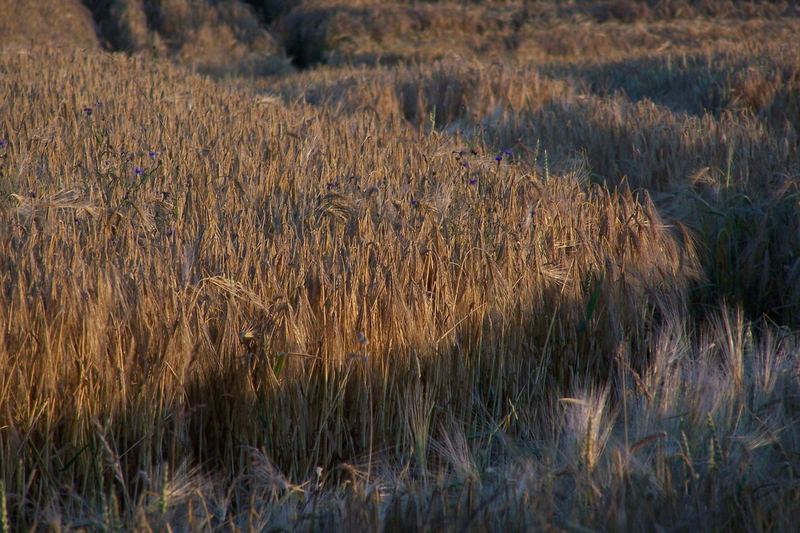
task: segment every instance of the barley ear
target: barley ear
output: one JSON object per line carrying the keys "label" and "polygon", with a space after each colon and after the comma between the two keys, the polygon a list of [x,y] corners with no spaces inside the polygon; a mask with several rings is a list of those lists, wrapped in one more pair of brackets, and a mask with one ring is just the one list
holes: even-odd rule
{"label": "barley ear", "polygon": [[0,480],[0,533],[10,533],[11,530],[8,517],[5,483],[4,481]]}

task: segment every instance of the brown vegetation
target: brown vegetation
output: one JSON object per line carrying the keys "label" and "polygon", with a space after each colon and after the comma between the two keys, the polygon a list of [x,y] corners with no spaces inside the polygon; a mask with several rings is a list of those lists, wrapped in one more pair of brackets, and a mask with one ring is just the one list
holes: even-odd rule
{"label": "brown vegetation", "polygon": [[153,57],[168,57],[205,74],[220,75],[236,74],[243,75],[260,75],[284,71],[288,65],[270,32],[261,25],[259,18],[252,8],[245,3],[237,0],[218,2],[206,0],[86,0],[97,21],[97,29],[107,48],[143,54]]}
{"label": "brown vegetation", "polygon": [[[0,0],[0,45],[6,50],[29,47],[33,45],[46,45],[93,48],[99,46],[90,11],[78,0]],[[58,21],[57,25],[53,23],[54,19]]]}
{"label": "brown vegetation", "polygon": [[790,38],[800,27],[791,5],[742,2],[394,2],[165,2],[88,2],[104,47],[131,52],[123,55],[51,39],[43,28],[24,27],[38,42],[4,41],[0,78],[0,529],[357,530],[703,529],[789,530],[800,517],[798,399],[800,395],[800,217],[797,182],[800,172],[800,49]]}

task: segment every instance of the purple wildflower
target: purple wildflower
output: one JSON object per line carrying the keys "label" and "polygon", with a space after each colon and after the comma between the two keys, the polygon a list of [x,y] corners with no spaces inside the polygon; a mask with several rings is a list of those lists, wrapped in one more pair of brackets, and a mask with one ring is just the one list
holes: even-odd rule
{"label": "purple wildflower", "polygon": [[469,185],[473,186],[477,184],[477,179],[475,178],[471,178],[469,181]]}
{"label": "purple wildflower", "polygon": [[415,207],[418,206],[418,200],[412,198],[410,202],[411,205]]}
{"label": "purple wildflower", "polygon": [[512,157],[513,153],[510,149],[507,148],[502,151],[502,155],[506,157]]}
{"label": "purple wildflower", "polygon": [[152,159],[156,159],[158,156],[158,152],[153,150],[152,150],[148,152],[148,156]]}
{"label": "purple wildflower", "polygon": [[337,181],[330,181],[332,182],[328,182],[326,187],[327,187],[328,190],[337,190],[339,186]]}
{"label": "purple wildflower", "polygon": [[91,117],[93,113],[93,108],[88,106],[83,108],[83,112],[87,117]]}
{"label": "purple wildflower", "polygon": [[142,176],[144,174],[144,170],[142,167],[138,167],[138,166],[134,168],[134,174],[138,176]]}
{"label": "purple wildflower", "polygon": [[499,163],[500,162],[501,162],[503,158],[502,157],[501,155],[498,155],[495,157],[495,161]]}
{"label": "purple wildflower", "polygon": [[462,164],[464,168],[470,168],[469,162],[465,161]]}
{"label": "purple wildflower", "polygon": [[7,140],[3,138],[4,139],[0,139],[0,149],[6,149],[8,146],[8,142]]}

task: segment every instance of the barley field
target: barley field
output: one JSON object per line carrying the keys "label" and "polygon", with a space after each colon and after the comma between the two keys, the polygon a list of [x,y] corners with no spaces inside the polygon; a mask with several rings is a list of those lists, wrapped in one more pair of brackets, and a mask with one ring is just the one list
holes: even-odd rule
{"label": "barley field", "polygon": [[187,0],[0,0],[0,514],[0,531],[792,531],[800,519],[800,59],[800,10],[795,3],[728,0],[571,1]]}

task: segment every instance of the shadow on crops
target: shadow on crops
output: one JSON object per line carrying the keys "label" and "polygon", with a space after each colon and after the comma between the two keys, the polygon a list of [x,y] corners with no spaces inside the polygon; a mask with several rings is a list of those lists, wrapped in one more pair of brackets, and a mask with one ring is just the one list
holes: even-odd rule
{"label": "shadow on crops", "polygon": [[[529,201],[539,206],[520,229],[504,229],[497,221],[502,215],[478,201],[471,207],[464,207],[471,190],[464,184],[464,199],[451,205],[454,218],[462,209],[467,227],[460,231],[421,206],[399,214],[405,225],[383,225],[385,247],[364,245],[362,220],[379,216],[368,208],[358,216],[337,207],[336,217],[318,222],[341,241],[334,254],[306,267],[302,283],[293,287],[282,304],[268,309],[248,304],[243,298],[222,299],[212,291],[214,315],[208,317],[209,345],[226,349],[201,359],[209,359],[187,388],[190,433],[204,436],[193,441],[191,452],[200,462],[230,469],[241,460],[243,445],[260,448],[292,479],[309,479],[317,467],[336,478],[348,475],[346,464],[362,464],[371,458],[424,471],[430,455],[429,438],[452,423],[487,443],[487,460],[504,449],[496,423],[506,419],[501,433],[530,439],[529,429],[543,426],[558,395],[588,383],[602,384],[615,373],[615,355],[632,354],[637,369],[646,364],[652,333],[665,316],[686,306],[688,285],[695,272],[692,257],[683,257],[679,243],[660,228],[652,208],[627,192],[611,193],[599,185],[585,185],[572,176],[542,186],[531,181],[509,195],[503,205],[515,213]],[[231,344],[231,324],[253,323],[254,327]],[[506,185],[487,182],[486,198],[498,197]],[[342,324],[369,324],[363,339],[356,330],[342,331]],[[335,302],[353,302],[346,316],[339,315]],[[504,269],[526,272],[519,280],[505,279]],[[313,202],[297,199],[297,209],[313,209]],[[400,257],[407,268],[388,269]],[[421,237],[409,242],[401,236],[417,233]],[[536,244],[513,244],[528,237]],[[351,215],[360,225],[346,222]]]}
{"label": "shadow on crops", "polygon": [[[372,9],[368,7],[355,7],[346,5],[312,6],[308,7],[301,6],[291,11],[276,24],[284,47],[294,66],[303,70],[320,64],[329,62],[343,53],[343,49],[349,48],[354,40],[365,35],[375,35],[384,30],[385,24],[394,29],[398,25],[408,26],[410,11],[393,9],[389,11],[385,9]],[[379,61],[377,57],[346,54],[357,63],[370,63],[370,58]]]}
{"label": "shadow on crops", "polygon": [[619,61],[571,66],[556,65],[542,69],[549,75],[561,78],[574,77],[586,93],[606,97],[620,93],[632,101],[648,100],[676,112],[701,116],[705,113],[718,114],[729,105],[729,87],[724,72],[710,67],[706,58],[695,56],[690,58],[667,59],[663,57],[649,58],[631,58]]}
{"label": "shadow on crops", "polygon": [[792,53],[785,48],[773,47],[765,49],[754,48],[742,51],[671,55],[667,53],[653,57],[639,57],[603,63],[557,64],[543,67],[542,71],[551,77],[575,79],[582,92],[608,98],[619,94],[635,102],[648,101],[667,108],[673,112],[693,115],[699,118],[708,113],[719,119],[726,112],[745,112],[759,118],[779,135],[788,123],[797,131],[800,126],[800,75]]}
{"label": "shadow on crops", "polygon": [[505,146],[519,142],[529,145],[541,140],[550,152],[552,162],[577,157],[584,159],[596,179],[611,185],[622,182],[651,191],[659,209],[669,222],[687,227],[695,237],[708,282],[697,287],[697,302],[704,305],[723,300],[740,305],[752,319],[765,314],[781,323],[797,324],[800,319],[800,254],[800,216],[797,211],[800,143],[796,131],[790,125],[780,134],[765,125],[762,119],[751,114],[724,113],[718,118],[707,114],[700,117],[681,115],[648,102],[633,104],[619,98],[604,100],[590,98],[565,105],[561,103],[546,106],[521,121],[515,117],[499,122],[487,137],[494,143]]}

